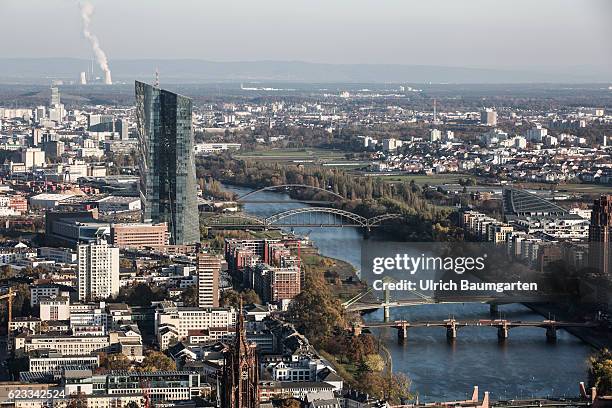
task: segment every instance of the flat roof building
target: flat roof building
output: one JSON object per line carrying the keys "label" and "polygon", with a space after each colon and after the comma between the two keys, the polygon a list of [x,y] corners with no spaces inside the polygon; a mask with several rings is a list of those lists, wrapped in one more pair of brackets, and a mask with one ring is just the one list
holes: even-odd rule
{"label": "flat roof building", "polygon": [[143,249],[147,247],[154,248],[164,246],[168,244],[168,232],[166,223],[154,224],[140,223],[112,224],[110,229],[111,235],[111,240],[112,244],[120,248],[124,248]]}

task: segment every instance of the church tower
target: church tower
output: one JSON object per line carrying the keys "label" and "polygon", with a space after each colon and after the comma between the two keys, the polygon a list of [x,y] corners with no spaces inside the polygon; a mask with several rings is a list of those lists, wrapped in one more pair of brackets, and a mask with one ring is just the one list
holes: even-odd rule
{"label": "church tower", "polygon": [[225,362],[223,372],[223,408],[257,408],[259,405],[259,392],[258,369],[256,350],[256,344],[247,342],[242,305],[241,300],[236,326],[234,342],[225,353]]}

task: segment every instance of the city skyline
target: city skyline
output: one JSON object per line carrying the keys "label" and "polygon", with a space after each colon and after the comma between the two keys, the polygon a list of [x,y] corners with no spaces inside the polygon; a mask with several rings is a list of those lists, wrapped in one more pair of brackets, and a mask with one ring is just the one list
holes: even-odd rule
{"label": "city skyline", "polygon": [[[571,67],[601,73],[612,68],[611,29],[607,23],[612,7],[609,2],[598,0],[530,1],[498,2],[492,14],[488,2],[477,0],[469,2],[441,1],[424,4],[368,1],[323,3],[319,2],[292,2],[291,6],[279,1],[255,4],[238,1],[228,3],[183,1],[175,3],[133,1],[126,4],[110,0],[103,2],[94,0],[91,27],[112,64],[113,60],[163,57],[167,59],[195,58],[210,61],[303,61],[315,63],[425,65],[515,69],[560,70]],[[83,33],[78,3],[64,0],[18,2],[5,0],[0,6],[6,22],[0,30],[4,34],[21,40],[0,43],[0,54],[12,58],[49,57],[90,58],[94,55]],[[134,31],[129,19],[137,10],[142,19],[158,21],[163,17],[165,25],[145,25]],[[44,46],[38,39],[45,26],[39,18],[56,21],[55,29],[44,33]],[[19,22],[27,15],[31,23],[25,26]],[[33,6],[40,12],[35,15],[29,12]],[[206,38],[221,38],[217,41],[202,41]]]}
{"label": "city skyline", "polygon": [[11,408],[430,408],[436,406],[465,408],[607,406],[612,399],[612,42],[612,0],[268,0],[261,2],[242,0],[0,0],[0,193],[0,404]]}

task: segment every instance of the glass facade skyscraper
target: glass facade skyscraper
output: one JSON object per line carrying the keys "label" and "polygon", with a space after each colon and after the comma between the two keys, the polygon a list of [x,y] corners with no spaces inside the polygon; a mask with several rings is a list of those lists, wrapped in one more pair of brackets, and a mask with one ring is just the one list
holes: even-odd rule
{"label": "glass facade skyscraper", "polygon": [[189,98],[140,82],[136,80],[135,89],[139,143],[140,194],[142,203],[143,220],[158,223],[166,221],[170,235],[170,243],[179,245],[199,242],[200,238],[195,166],[194,145],[192,126],[192,102]]}

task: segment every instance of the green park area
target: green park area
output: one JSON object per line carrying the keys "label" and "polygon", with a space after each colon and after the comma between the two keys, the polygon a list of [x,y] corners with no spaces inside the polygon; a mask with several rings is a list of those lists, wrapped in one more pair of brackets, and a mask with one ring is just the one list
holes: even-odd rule
{"label": "green park area", "polygon": [[350,157],[351,153],[346,151],[334,149],[310,148],[286,148],[284,149],[272,149],[253,151],[235,155],[235,159],[245,159],[269,162],[285,163],[309,165],[321,165],[331,167],[339,167],[347,169],[362,167],[370,163],[362,160],[356,160]]}

